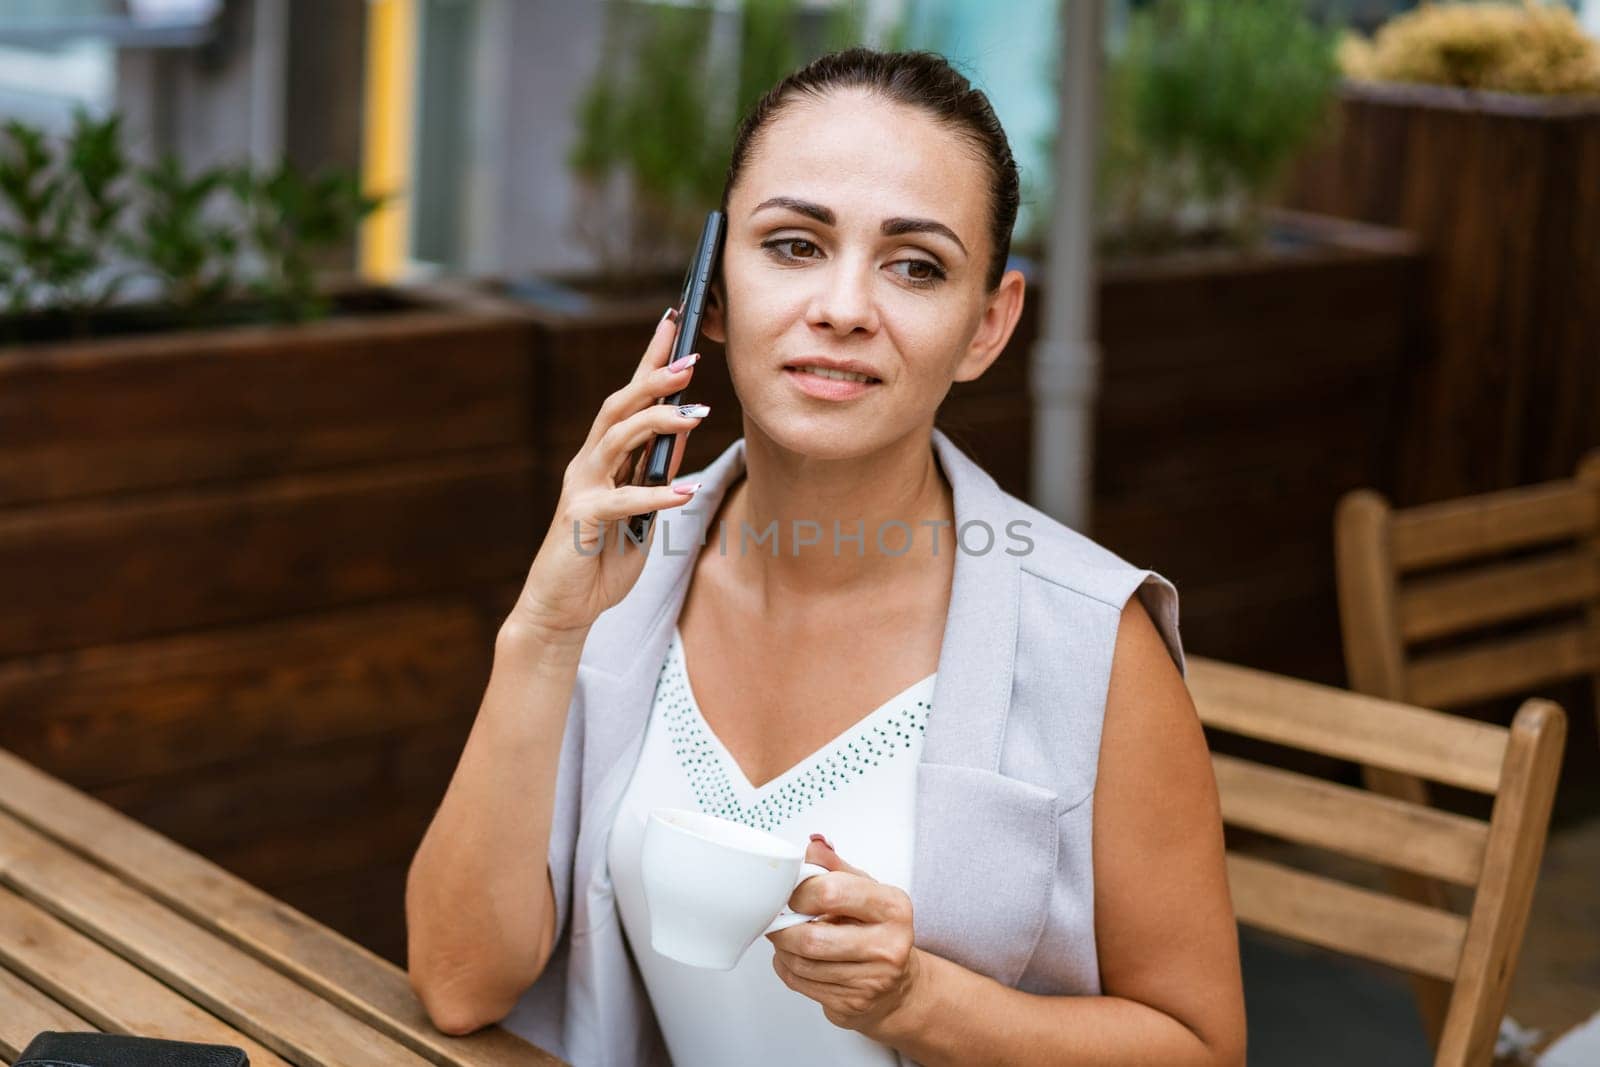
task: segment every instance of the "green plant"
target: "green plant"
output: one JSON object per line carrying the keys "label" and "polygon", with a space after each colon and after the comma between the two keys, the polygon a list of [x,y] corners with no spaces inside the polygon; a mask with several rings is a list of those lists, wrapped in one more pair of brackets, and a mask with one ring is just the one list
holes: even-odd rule
{"label": "green plant", "polygon": [[169,155],[139,173],[138,181],[143,193],[142,224],[124,245],[128,252],[161,280],[168,298],[187,318],[197,318],[202,309],[226,299],[234,286],[232,259],[239,245],[232,227],[212,219],[208,211],[218,193],[224,190],[227,173],[222,168],[208,169],[193,177],[186,177],[177,159]]}
{"label": "green plant", "polygon": [[[827,51],[862,42],[865,20],[859,2],[837,5],[820,24],[808,21],[798,0],[741,0],[737,13],[718,13],[708,3],[635,5],[612,0],[603,53],[594,78],[580,100],[576,114],[577,138],[566,162],[577,178],[584,203],[574,215],[574,233],[596,255],[601,273],[613,284],[627,284],[638,277],[675,271],[700,230],[705,211],[719,203],[737,120],[757,98],[797,66]],[[712,57],[713,20],[732,16],[739,21],[732,57]],[[905,19],[888,31],[889,47],[901,47],[906,37]],[[626,189],[630,207],[625,215],[614,207],[615,182]]]}
{"label": "green plant", "polygon": [[80,110],[67,137],[55,140],[36,127],[13,120],[0,129],[0,300],[10,317],[34,310],[68,317],[75,335],[88,332],[92,313],[115,300],[130,275],[148,274],[160,285],[160,302],[195,322],[236,292],[239,252],[247,252],[256,273],[247,283],[274,319],[298,323],[328,310],[315,281],[319,257],[351,238],[359,222],[383,200],[362,193],[355,177],[342,170],[325,170],[307,178],[286,162],[264,171],[245,166],[216,168],[189,175],[171,156],[135,170],[121,148],[121,117],[96,120]]}
{"label": "green plant", "polygon": [[0,193],[4,198],[9,217],[0,232],[0,245],[6,249],[5,275],[7,309],[15,313],[30,306],[34,291],[80,269],[62,243],[51,239],[52,231],[59,232],[65,218],[59,205],[64,198],[63,183],[54,172],[54,158],[43,134],[15,120],[5,123],[6,153],[0,160]]}
{"label": "green plant", "polygon": [[1339,77],[1335,54],[1337,33],[1309,20],[1299,0],[1159,0],[1131,17],[1125,42],[1109,64],[1100,192],[1103,240],[1111,246],[1149,250],[1197,241],[1248,244],[1260,239],[1264,209],[1287,165],[1325,125]]}
{"label": "green plant", "polygon": [[88,264],[88,271],[102,274],[98,291],[88,292],[89,277],[80,278],[70,300],[75,307],[101,307],[113,300],[128,276],[109,267],[110,254],[121,242],[120,222],[129,202],[124,183],[130,167],[121,145],[121,116],[113,115],[97,123],[82,108],[75,113],[73,129],[66,146],[69,173],[79,195],[74,231],[81,261]]}
{"label": "green plant", "polygon": [[1568,8],[1525,1],[1521,3],[1430,4],[1384,23],[1371,42],[1353,35],[1341,43],[1340,58],[1344,71],[1357,80],[1408,82],[1532,94],[1600,94],[1600,43],[1586,34]]}
{"label": "green plant", "polygon": [[120,144],[120,117],[97,121],[81,108],[74,116],[71,133],[58,149],[42,131],[14,119],[4,126],[7,150],[0,158],[0,199],[7,217],[0,227],[0,279],[7,311],[16,313],[38,307],[56,308],[78,321],[77,332],[83,331],[86,313],[113,300],[126,276],[109,268],[110,255],[120,240],[119,223],[128,201],[123,188],[128,165]]}
{"label": "green plant", "polygon": [[[712,11],[705,6],[658,6],[634,13],[632,55],[626,63],[606,62],[580,107],[580,137],[569,161],[595,190],[619,171],[627,183],[633,209],[619,235],[616,215],[603,209],[580,215],[591,224],[587,233],[598,240],[610,273],[625,274],[628,267],[648,268],[682,245],[692,222],[692,204],[697,200],[706,177],[710,126],[706,113],[712,102],[704,79]],[[608,48],[621,47],[617,37],[609,36]],[[626,79],[613,77],[611,71],[627,70]],[[613,12],[613,33],[623,32]]]}
{"label": "green plant", "polygon": [[338,246],[352,236],[361,220],[378,207],[384,198],[364,195],[356,177],[342,170],[323,170],[307,178],[286,162],[266,172],[240,166],[228,172],[225,178],[244,214],[246,243],[257,262],[258,272],[248,284],[251,292],[266,302],[273,317],[285,322],[299,322],[326,314],[327,301],[316,289],[315,265],[318,254]]}

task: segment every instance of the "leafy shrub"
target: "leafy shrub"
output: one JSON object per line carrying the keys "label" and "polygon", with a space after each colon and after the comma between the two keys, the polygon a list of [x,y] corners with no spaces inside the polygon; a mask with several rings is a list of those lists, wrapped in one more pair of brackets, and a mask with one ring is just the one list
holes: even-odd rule
{"label": "leafy shrub", "polygon": [[1100,194],[1102,242],[1110,248],[1149,251],[1190,243],[1248,244],[1260,237],[1262,213],[1288,164],[1324,128],[1337,84],[1336,33],[1309,20],[1301,0],[1159,0],[1132,15],[1124,43],[1109,60]]}
{"label": "leafy shrub", "polygon": [[[737,120],[760,95],[799,65],[826,52],[864,42],[864,14],[858,1],[838,5],[821,21],[806,19],[799,0],[741,0],[736,11],[719,10],[706,0],[677,4],[636,5],[613,0],[609,8],[603,56],[576,112],[578,136],[566,162],[579,181],[582,205],[574,216],[574,233],[594,254],[610,284],[621,286],[658,271],[674,274],[702,228],[705,212],[719,203]],[[712,56],[714,19],[737,18],[737,32],[728,57]],[[878,47],[902,48],[909,21],[903,17]],[[628,211],[618,211],[614,197],[618,184],[628,193]]]}
{"label": "leafy shrub", "polygon": [[124,278],[100,269],[105,251],[116,242],[119,222],[127,205],[124,179],[129,167],[120,145],[118,118],[96,122],[80,110],[65,144],[55,146],[41,131],[15,119],[5,124],[5,153],[0,158],[0,202],[8,206],[10,218],[0,228],[0,286],[8,312],[26,310],[33,292],[51,292],[55,304],[70,313],[84,313],[113,299]]}
{"label": "leafy shrub", "polygon": [[1340,59],[1345,73],[1357,80],[1420,83],[1529,94],[1600,94],[1600,42],[1586,35],[1569,9],[1526,0],[1520,3],[1434,3],[1398,16],[1381,27],[1371,41],[1352,35],[1341,44]]}
{"label": "leafy shrub", "polygon": [[186,176],[176,158],[169,155],[139,173],[138,182],[144,197],[142,227],[128,237],[125,248],[161,281],[167,300],[188,316],[225,299],[234,286],[231,258],[239,245],[233,227],[214,221],[209,211],[216,194],[223,189],[225,174],[220,170],[209,170],[190,178]]}
{"label": "leafy shrub", "polygon": [[161,303],[192,322],[217,311],[221,303],[246,291],[262,303],[270,320],[294,322],[322,315],[328,307],[317,291],[313,268],[317,255],[350,239],[362,219],[382,201],[362,194],[353,176],[335,169],[306,178],[286,163],[261,171],[245,166],[212,168],[188,175],[171,156],[135,169],[122,150],[120,116],[97,120],[80,110],[67,137],[58,141],[20,120],[5,124],[0,139],[0,303],[11,316],[32,312],[68,318],[76,335],[89,332],[93,313],[112,303],[128,280],[139,275],[155,282]]}
{"label": "leafy shrub", "polygon": [[336,247],[353,234],[363,218],[380,205],[382,199],[362,194],[357,177],[337,168],[321,171],[307,179],[285,161],[267,172],[240,166],[227,173],[226,183],[232,190],[245,218],[244,237],[260,268],[249,284],[250,291],[265,302],[279,321],[299,321],[324,315],[329,307],[316,288],[314,266],[318,253]]}

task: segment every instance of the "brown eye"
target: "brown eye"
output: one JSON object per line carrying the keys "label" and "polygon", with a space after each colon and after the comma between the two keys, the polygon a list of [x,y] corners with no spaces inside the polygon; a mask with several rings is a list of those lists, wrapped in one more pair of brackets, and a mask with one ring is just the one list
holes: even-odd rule
{"label": "brown eye", "polygon": [[818,257],[811,254],[796,255],[790,250],[796,246],[802,246],[812,252],[820,251],[816,245],[809,240],[798,238],[781,238],[762,242],[762,246],[774,260],[782,262],[790,262]]}
{"label": "brown eye", "polygon": [[945,270],[932,261],[916,259],[897,260],[895,266],[904,266],[909,269],[901,276],[913,285],[924,288],[930,288],[942,281],[947,276]]}

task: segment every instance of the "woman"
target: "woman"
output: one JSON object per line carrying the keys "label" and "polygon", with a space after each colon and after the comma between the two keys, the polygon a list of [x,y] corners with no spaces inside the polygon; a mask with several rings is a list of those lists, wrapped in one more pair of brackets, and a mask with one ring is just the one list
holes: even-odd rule
{"label": "woman", "polygon": [[[853,50],[821,58],[774,87],[743,121],[723,193],[727,240],[704,331],[725,344],[745,436],[687,485],[635,488],[621,481],[630,451],[660,432],[684,436],[709,413],[654,403],[690,383],[693,366],[665,366],[675,325],[664,316],[631,382],[608,398],[565,476],[556,519],[497,638],[493,675],[455,776],[413,863],[407,891],[411,983],[439,1029],[462,1034],[497,1021],[575,1063],[918,1063],[1243,1064],[1243,999],[1215,788],[1203,735],[1182,680],[1174,589],[1160,576],[1134,568],[1004,492],[933,425],[952,382],[976,380],[1002,352],[1022,308],[1023,277],[1004,269],[1018,201],[1016,166],[987,100],[937,55]],[[651,951],[636,869],[643,813],[654,805],[695,806],[799,841],[828,873],[801,884],[790,906],[827,917],[759,939],[734,972],[690,971]],[[614,534],[630,514],[661,510],[645,551]]]}

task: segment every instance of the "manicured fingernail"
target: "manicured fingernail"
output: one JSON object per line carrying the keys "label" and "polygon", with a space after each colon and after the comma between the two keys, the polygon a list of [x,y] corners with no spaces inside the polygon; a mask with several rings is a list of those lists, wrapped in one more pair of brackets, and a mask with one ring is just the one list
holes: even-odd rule
{"label": "manicured fingernail", "polygon": [[678,412],[681,416],[689,418],[703,418],[709,414],[710,409],[708,405],[702,404],[686,404],[678,406]]}
{"label": "manicured fingernail", "polygon": [[837,851],[824,835],[816,833],[810,834],[810,840],[820,842],[833,851]]}
{"label": "manicured fingernail", "polygon": [[662,321],[669,321],[676,322],[678,317],[678,309],[674,306],[669,306],[662,317]]}
{"label": "manicured fingernail", "polygon": [[700,353],[692,353],[669,364],[666,369],[670,372],[677,373],[693,365],[700,359]]}
{"label": "manicured fingernail", "polygon": [[685,483],[674,485],[673,490],[674,492],[685,496],[694,494],[703,485],[702,481],[701,482]]}

